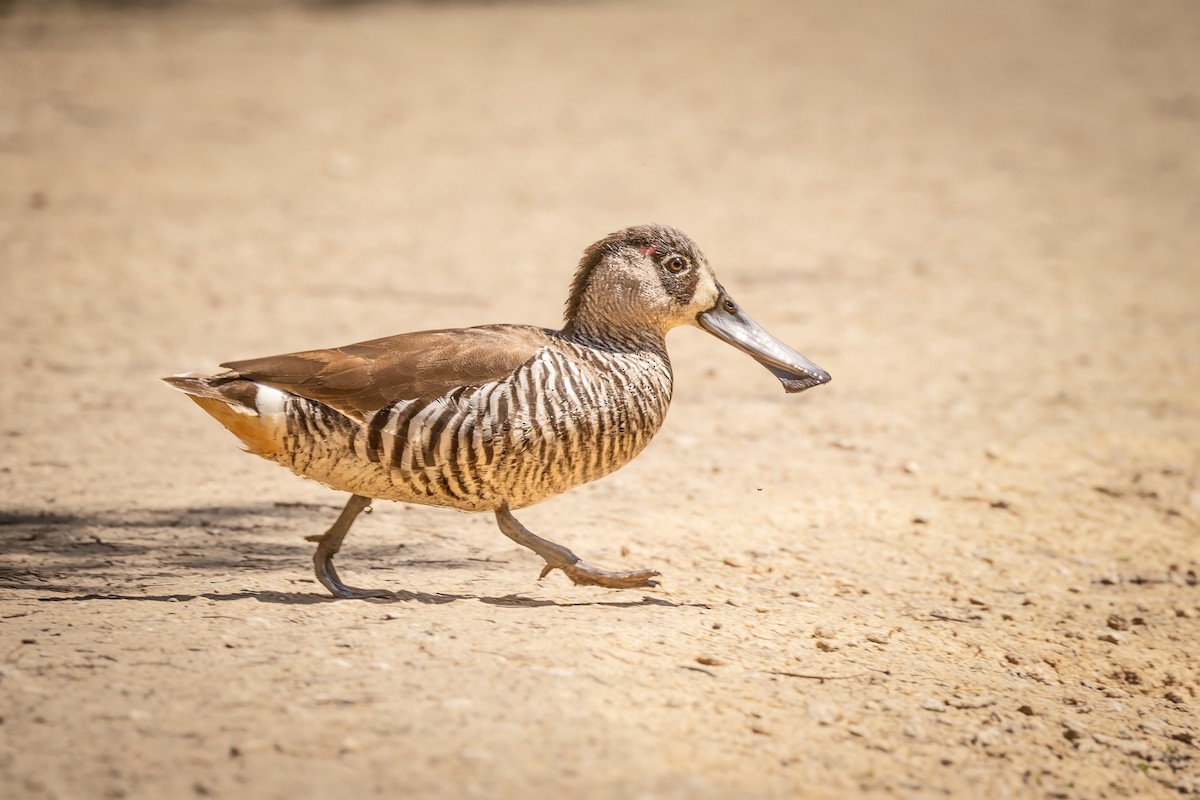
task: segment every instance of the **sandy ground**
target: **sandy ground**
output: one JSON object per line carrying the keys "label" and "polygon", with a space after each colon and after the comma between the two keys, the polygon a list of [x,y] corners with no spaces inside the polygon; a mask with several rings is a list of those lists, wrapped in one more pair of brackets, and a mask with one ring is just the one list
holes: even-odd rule
{"label": "sandy ground", "polygon": [[[0,16],[0,618],[0,796],[7,798],[318,797],[1162,797],[1200,794],[1200,54],[1200,10],[1191,2],[536,4],[189,5],[137,14],[57,5]],[[406,590],[396,602],[331,602],[311,577],[308,536],[330,524],[344,498],[239,452],[228,433],[155,378],[232,359],[349,342],[408,330],[496,322],[555,324],[581,248],[613,229],[650,220],[680,225],[703,244],[725,285],[757,319],[835,375],[831,385],[794,397],[749,359],[698,331],[672,334],[677,396],[665,428],[646,453],[620,473],[524,512],[524,523],[606,566],[661,568],[662,589],[624,592],[577,588],[501,536],[490,517],[384,503],[357,525],[339,562],[351,581]]]}

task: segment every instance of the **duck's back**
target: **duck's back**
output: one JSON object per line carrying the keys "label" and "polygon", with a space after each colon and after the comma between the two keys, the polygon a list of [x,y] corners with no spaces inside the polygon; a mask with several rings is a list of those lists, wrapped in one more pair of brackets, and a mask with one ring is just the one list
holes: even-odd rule
{"label": "duck's back", "polygon": [[557,332],[525,326],[488,326],[477,328],[408,334],[346,347],[225,364],[232,372],[209,381],[224,380],[225,393],[248,393],[247,382],[253,381],[253,411],[259,417],[253,442],[230,422],[254,426],[250,419],[222,419],[219,399],[192,395],[257,453],[334,488],[370,497],[474,510],[527,506],[618,469],[639,453],[662,424],[672,394],[670,363],[663,347],[614,347],[578,341]]}

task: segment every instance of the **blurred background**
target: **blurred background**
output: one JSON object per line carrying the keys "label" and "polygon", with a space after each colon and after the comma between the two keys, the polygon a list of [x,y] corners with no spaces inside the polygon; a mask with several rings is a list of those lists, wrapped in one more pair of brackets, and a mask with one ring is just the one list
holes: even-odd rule
{"label": "blurred background", "polygon": [[[4,363],[29,371],[56,370],[117,393],[110,379],[212,367],[218,361],[365,339],[406,330],[506,321],[556,325],[574,262],[586,244],[624,225],[653,221],[681,226],[704,246],[726,285],[757,317],[840,379],[881,401],[899,376],[939,420],[955,402],[921,395],[918,387],[950,375],[993,393],[1001,409],[1028,397],[1033,371],[1072,369],[1086,394],[1154,372],[1158,380],[1178,379],[1180,367],[1139,349],[1137,337],[1172,325],[1171,335],[1196,337],[1200,196],[1200,60],[1194,53],[1200,15],[1190,2],[855,3],[385,2],[79,2],[30,0],[6,3],[0,21],[0,258],[3,262]],[[680,374],[700,374],[707,341],[676,334]],[[1112,332],[1116,311],[1134,336],[1112,356],[1090,353],[1097,332]],[[31,395],[17,398],[20,416],[62,401]],[[749,379],[755,366],[724,357],[717,365]],[[1133,297],[1144,293],[1161,305],[1151,313]],[[710,391],[738,393],[737,382]]]}

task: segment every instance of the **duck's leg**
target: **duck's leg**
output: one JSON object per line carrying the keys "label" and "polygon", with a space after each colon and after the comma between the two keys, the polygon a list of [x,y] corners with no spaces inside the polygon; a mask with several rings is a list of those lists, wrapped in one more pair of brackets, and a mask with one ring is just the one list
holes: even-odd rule
{"label": "duck's leg", "polygon": [[495,513],[500,530],[512,540],[534,552],[545,560],[546,564],[539,577],[543,577],[554,569],[560,569],[575,583],[581,585],[595,585],[613,588],[655,587],[659,583],[651,579],[661,574],[654,570],[642,570],[626,572],[609,571],[584,562],[568,548],[540,537],[525,528],[510,512],[507,505],[502,505]]}
{"label": "duck's leg", "polygon": [[371,498],[356,495],[352,495],[336,521],[323,535],[306,537],[307,540],[317,542],[318,546],[314,555],[314,562],[316,577],[336,598],[353,599],[380,597],[393,597],[394,593],[387,590],[372,590],[355,588],[342,583],[333,564],[333,558],[339,551],[346,535],[357,516],[369,507],[372,502]]}

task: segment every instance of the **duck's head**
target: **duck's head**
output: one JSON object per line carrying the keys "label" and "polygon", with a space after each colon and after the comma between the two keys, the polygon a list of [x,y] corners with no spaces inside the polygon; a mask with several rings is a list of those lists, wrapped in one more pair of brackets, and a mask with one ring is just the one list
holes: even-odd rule
{"label": "duck's head", "polygon": [[634,226],[612,234],[590,246],[582,257],[567,304],[565,332],[586,335],[594,339],[636,340],[648,333],[660,337],[671,329],[683,325],[697,326],[752,356],[776,376],[788,392],[798,392],[829,381],[831,375],[763,329],[749,317],[721,286],[699,247],[685,233],[667,226]]}

